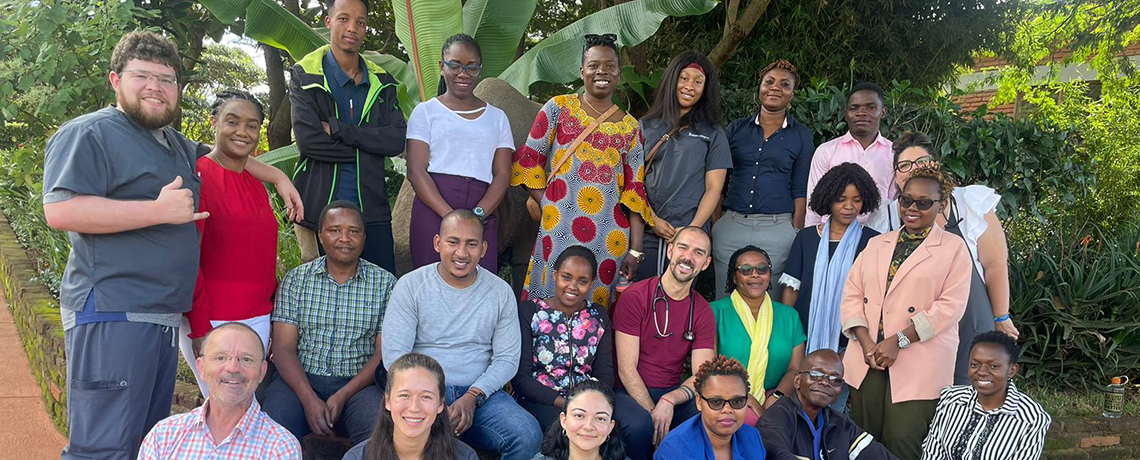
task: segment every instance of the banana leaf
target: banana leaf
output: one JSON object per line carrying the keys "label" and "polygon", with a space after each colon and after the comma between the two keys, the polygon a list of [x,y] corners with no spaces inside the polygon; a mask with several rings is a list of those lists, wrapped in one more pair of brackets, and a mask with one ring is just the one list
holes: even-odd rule
{"label": "banana leaf", "polygon": [[482,74],[484,78],[497,76],[513,62],[519,44],[526,29],[532,20],[538,0],[467,0],[463,7],[463,18],[464,32],[477,40],[482,52]]}
{"label": "banana leaf", "polygon": [[201,0],[202,4],[222,23],[233,25],[240,19],[244,19],[244,35],[266,44],[285,50],[297,61],[314,50],[328,43],[327,37],[323,38],[316,31],[273,0]]}
{"label": "banana leaf", "polygon": [[498,75],[525,95],[529,95],[529,87],[536,81],[567,83],[581,76],[579,69],[571,64],[580,63],[584,35],[588,33],[616,33],[620,46],[634,46],[649,38],[656,32],[664,18],[671,16],[680,17],[705,14],[715,6],[717,2],[710,0],[637,0],[610,7],[587,16],[558,31],[540,42]]}
{"label": "banana leaf", "polygon": [[417,85],[416,92],[411,94],[421,102],[435,96],[440,75],[438,62],[441,48],[449,37],[462,31],[463,12],[460,0],[391,0],[396,33],[412,61],[411,65]]}

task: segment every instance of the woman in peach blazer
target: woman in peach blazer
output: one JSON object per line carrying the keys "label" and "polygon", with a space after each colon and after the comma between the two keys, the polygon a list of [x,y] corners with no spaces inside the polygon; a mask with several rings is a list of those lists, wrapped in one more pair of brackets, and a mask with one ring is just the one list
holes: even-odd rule
{"label": "woman in peach blazer", "polygon": [[841,318],[843,331],[851,340],[844,357],[845,378],[851,387],[852,419],[902,460],[918,460],[921,456],[921,444],[934,413],[941,389],[952,384],[958,338],[957,329],[968,299],[971,271],[970,258],[963,240],[933,225],[954,187],[949,177],[938,169],[920,168],[911,175],[898,199],[904,228],[872,238],[852,266],[843,296]]}

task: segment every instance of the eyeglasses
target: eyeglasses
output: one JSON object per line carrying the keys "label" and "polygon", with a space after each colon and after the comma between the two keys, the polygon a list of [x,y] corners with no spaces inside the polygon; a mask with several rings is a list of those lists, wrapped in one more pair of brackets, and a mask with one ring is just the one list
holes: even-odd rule
{"label": "eyeglasses", "polygon": [[926,155],[913,160],[906,160],[898,162],[895,167],[896,171],[903,173],[909,172],[916,167],[923,167],[928,166],[935,162],[935,160],[931,155]]}
{"label": "eyeglasses", "polygon": [[735,410],[742,410],[747,404],[747,395],[734,397],[735,398],[728,399],[713,397],[715,398],[707,398],[702,395],[700,396],[712,410],[721,410],[727,402],[730,407]]}
{"label": "eyeglasses", "polygon": [[936,201],[931,199],[923,199],[915,200],[906,195],[900,195],[898,198],[899,205],[904,209],[910,208],[913,204],[917,206],[918,210],[925,211],[931,208]]}
{"label": "eyeglasses", "polygon": [[465,72],[472,77],[477,77],[481,72],[481,64],[471,64],[463,65],[459,62],[454,60],[444,61],[444,63],[449,72],[457,75],[461,72]]}
{"label": "eyeglasses", "polygon": [[616,34],[610,33],[604,34],[586,34],[584,38],[587,44],[604,43],[616,44],[617,37]]}
{"label": "eyeglasses", "polygon": [[177,87],[177,80],[175,76],[153,74],[149,72],[140,70],[124,70],[120,73],[130,73],[134,74],[131,78],[137,83],[145,85],[152,81],[157,81],[162,86],[169,88]]}
{"label": "eyeglasses", "polygon": [[845,383],[843,378],[839,376],[831,375],[825,373],[817,370],[810,370],[808,371],[801,371],[796,374],[807,374],[811,381],[818,383],[827,383],[834,387],[840,387]]}
{"label": "eyeglasses", "polygon": [[229,356],[222,354],[217,354],[210,359],[219,364],[224,364],[235,360],[244,367],[253,367],[261,364],[264,359],[258,359],[252,356],[245,355],[239,356]]}
{"label": "eyeglasses", "polygon": [[760,264],[753,266],[745,264],[746,265],[740,265],[735,270],[743,276],[751,276],[755,273],[759,275],[763,275],[769,273],[771,267],[767,264]]}

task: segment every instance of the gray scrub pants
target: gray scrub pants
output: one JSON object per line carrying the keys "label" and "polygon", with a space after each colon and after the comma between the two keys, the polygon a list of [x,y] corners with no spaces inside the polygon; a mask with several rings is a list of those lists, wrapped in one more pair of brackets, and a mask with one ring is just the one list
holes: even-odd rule
{"label": "gray scrub pants", "polygon": [[716,284],[714,298],[719,299],[727,296],[725,289],[728,273],[728,263],[731,256],[735,251],[747,245],[754,245],[766,251],[771,258],[772,265],[769,292],[774,301],[779,301],[782,293],[782,287],[777,287],[779,278],[782,274],[797,232],[792,225],[792,213],[774,214],[759,214],[745,215],[727,209],[723,216],[715,222],[712,232],[713,252],[715,263]]}
{"label": "gray scrub pants", "polygon": [[77,325],[65,332],[66,371],[68,380],[69,444],[61,453],[61,459],[134,459],[145,436],[156,423],[170,415],[178,356],[177,329],[148,323],[118,321]]}

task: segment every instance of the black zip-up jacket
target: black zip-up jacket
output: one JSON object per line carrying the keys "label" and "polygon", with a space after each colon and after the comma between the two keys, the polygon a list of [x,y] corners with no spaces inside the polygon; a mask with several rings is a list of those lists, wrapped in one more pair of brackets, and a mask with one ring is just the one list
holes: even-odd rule
{"label": "black zip-up jacket", "polygon": [[[814,460],[812,453],[815,448],[812,429],[802,414],[803,410],[796,392],[780,399],[764,412],[759,424],[759,429],[768,460]],[[882,445],[847,416],[826,407],[823,411],[823,424],[820,445],[820,458],[824,460],[899,460]]]}
{"label": "black zip-up jacket", "polygon": [[[316,230],[320,212],[335,196],[340,163],[356,163],[359,201],[366,224],[391,222],[391,212],[385,188],[385,158],[398,155],[406,149],[406,122],[397,102],[397,88],[395,80],[376,64],[366,60],[370,83],[363,114],[359,126],[340,122],[337,116],[337,104],[330,91],[321,61],[331,46],[325,45],[302,58],[291,68],[290,97],[293,130],[300,154],[293,178],[294,184],[301,195],[305,210],[302,226]],[[325,133],[321,122],[329,122],[331,134]]]}

